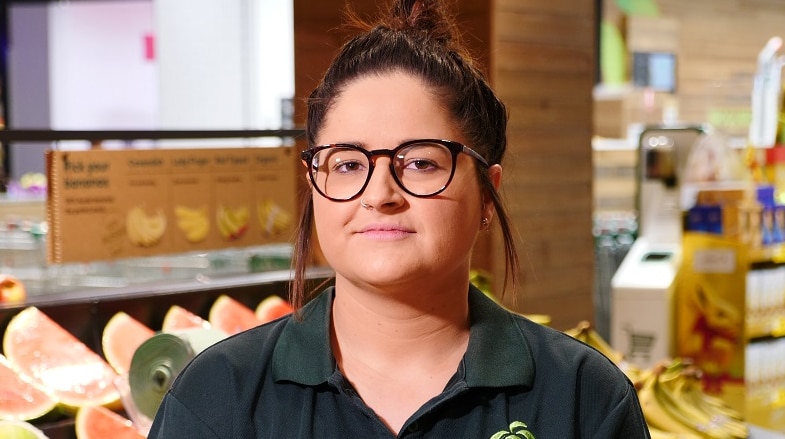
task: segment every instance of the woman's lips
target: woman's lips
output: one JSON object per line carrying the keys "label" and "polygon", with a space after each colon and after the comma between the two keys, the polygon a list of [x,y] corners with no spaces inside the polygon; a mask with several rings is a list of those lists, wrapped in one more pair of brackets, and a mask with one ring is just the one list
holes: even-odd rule
{"label": "woman's lips", "polygon": [[404,238],[414,233],[412,230],[401,226],[380,224],[381,225],[369,225],[362,228],[359,233],[368,238],[380,240],[395,240]]}

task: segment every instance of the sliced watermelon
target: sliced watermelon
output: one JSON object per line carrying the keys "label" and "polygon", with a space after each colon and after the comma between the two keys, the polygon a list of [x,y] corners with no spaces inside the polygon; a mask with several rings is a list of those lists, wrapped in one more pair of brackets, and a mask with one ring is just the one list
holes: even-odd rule
{"label": "sliced watermelon", "polygon": [[147,432],[142,433],[136,429],[131,421],[123,416],[105,407],[99,406],[83,406],[77,411],[75,419],[75,427],[77,439],[142,439],[146,437]]}
{"label": "sliced watermelon", "polygon": [[260,302],[255,311],[256,318],[265,323],[292,313],[294,310],[289,302],[277,295],[271,295]]}
{"label": "sliced watermelon", "polygon": [[36,307],[30,306],[18,313],[10,320],[3,338],[3,349],[6,357],[21,373],[31,378],[51,391],[65,408],[74,410],[85,405],[99,405],[118,404],[121,396],[113,383],[118,376],[114,370],[103,358],[50,318]]}
{"label": "sliced watermelon", "polygon": [[173,332],[188,329],[200,328],[203,329],[210,329],[211,325],[208,321],[203,319],[199,316],[180,306],[176,305],[172,305],[167,312],[163,320],[162,329],[163,332]]}
{"label": "sliced watermelon", "polygon": [[[57,401],[51,393],[31,379],[19,373],[5,357],[0,354],[0,393],[0,420],[10,420],[25,421],[38,419],[51,412],[57,407]],[[0,437],[4,437],[1,433]]]}
{"label": "sliced watermelon", "polygon": [[226,295],[221,295],[216,300],[211,307],[208,317],[208,320],[213,327],[229,335],[232,335],[257,326],[263,323],[256,317],[254,310],[246,306],[240,302]]}
{"label": "sliced watermelon", "polygon": [[130,368],[131,360],[136,349],[146,340],[155,335],[153,330],[124,312],[120,311],[115,314],[107,323],[104,328],[102,336],[102,350],[107,361],[115,370],[120,375],[126,374]]}

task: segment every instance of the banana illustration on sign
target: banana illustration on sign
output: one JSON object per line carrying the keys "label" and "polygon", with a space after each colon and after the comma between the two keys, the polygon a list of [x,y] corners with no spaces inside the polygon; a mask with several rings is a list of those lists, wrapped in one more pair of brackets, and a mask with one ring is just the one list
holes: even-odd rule
{"label": "banana illustration on sign", "polygon": [[738,342],[743,333],[743,304],[733,304],[720,288],[712,285],[700,283],[691,288],[684,288],[682,305],[679,311],[688,329],[680,339],[680,355],[692,358],[696,366],[702,370],[704,387],[714,392],[720,392],[726,375],[730,372],[732,362],[738,350]]}
{"label": "banana illustration on sign", "polygon": [[250,214],[248,206],[242,206],[235,208],[231,208],[224,206],[219,206],[216,215],[218,229],[223,239],[227,241],[233,241],[241,238],[247,232],[249,225]]}
{"label": "banana illustration on sign", "polygon": [[128,211],[126,219],[126,233],[131,243],[137,246],[144,247],[150,247],[158,243],[161,239],[166,229],[166,217],[161,209],[158,209],[155,214],[149,215],[140,207],[135,207]]}
{"label": "banana illustration on sign", "polygon": [[181,205],[175,206],[175,214],[177,218],[177,224],[187,240],[192,243],[197,243],[203,241],[206,237],[210,228],[210,222],[207,211],[207,207],[203,206],[198,208],[194,208]]}
{"label": "banana illustration on sign", "polygon": [[258,204],[257,209],[258,216],[262,230],[267,236],[274,236],[279,234],[285,230],[291,225],[292,219],[292,215],[286,211],[280,206],[272,200],[264,200]]}

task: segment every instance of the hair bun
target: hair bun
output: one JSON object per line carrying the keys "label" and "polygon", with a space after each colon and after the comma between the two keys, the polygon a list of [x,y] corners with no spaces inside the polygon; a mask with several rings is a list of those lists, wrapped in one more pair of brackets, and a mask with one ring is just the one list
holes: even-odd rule
{"label": "hair bun", "polygon": [[458,35],[455,31],[455,25],[452,19],[448,14],[443,1],[435,0],[395,0],[392,6],[389,27],[394,30],[401,31],[414,31],[426,33],[432,38],[445,43],[456,39]]}

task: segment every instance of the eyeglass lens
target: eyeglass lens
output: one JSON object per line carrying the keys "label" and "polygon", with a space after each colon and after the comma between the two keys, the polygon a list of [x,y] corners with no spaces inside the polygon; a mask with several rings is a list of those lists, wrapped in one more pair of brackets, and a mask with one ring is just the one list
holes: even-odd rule
{"label": "eyeglass lens", "polygon": [[[406,190],[414,195],[425,196],[434,194],[442,190],[449,181],[453,170],[453,153],[446,146],[435,143],[416,143],[395,150],[392,160],[392,167],[396,181]],[[324,149],[315,154],[310,168],[314,182],[318,189],[330,198],[339,199],[350,199],[357,195],[367,183],[372,167],[368,152],[355,147],[336,146]]]}

